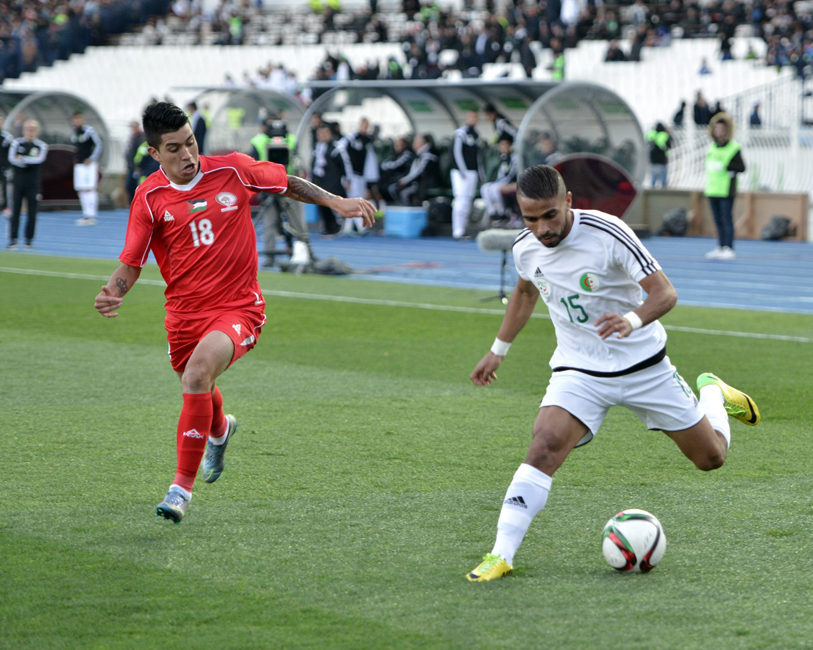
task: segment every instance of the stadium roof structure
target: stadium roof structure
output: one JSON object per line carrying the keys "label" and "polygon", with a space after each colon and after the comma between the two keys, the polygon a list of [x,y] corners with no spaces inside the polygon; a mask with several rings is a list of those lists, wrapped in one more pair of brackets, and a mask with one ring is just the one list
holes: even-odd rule
{"label": "stadium roof structure", "polygon": [[[111,139],[108,129],[99,112],[84,99],[76,95],[61,91],[41,91],[33,92],[0,90],[0,113],[5,119],[4,128],[16,136],[21,134],[22,122],[26,119],[36,119],[40,124],[40,138],[49,145],[49,157],[52,151],[57,152],[69,149],[72,156],[74,149],[70,141],[73,114],[77,111],[83,112],[85,123],[93,127],[101,137],[105,145],[99,165],[103,170],[109,157]],[[70,167],[72,174],[72,157]]]}
{"label": "stadium roof structure", "polygon": [[[297,132],[300,157],[307,158],[310,152],[310,116],[319,112],[327,119],[337,119],[345,129],[354,128],[355,123],[338,118],[349,114],[368,117],[373,125],[382,125],[382,135],[400,135],[408,133],[430,133],[436,141],[451,138],[455,129],[464,124],[466,111],[492,104],[519,129],[515,148],[523,167],[538,162],[540,140],[547,135],[554,141],[558,153],[564,155],[590,154],[592,159],[605,159],[610,166],[624,170],[633,184],[640,188],[647,169],[647,149],[640,123],[629,105],[610,88],[586,82],[540,82],[528,80],[496,79],[490,80],[473,79],[460,81],[430,80],[311,82],[306,84],[316,97],[306,112]],[[490,131],[480,130],[482,136],[489,137]]]}
{"label": "stadium roof structure", "polygon": [[305,107],[293,97],[272,90],[256,89],[231,89],[218,87],[203,89],[193,100],[207,118],[207,132],[204,152],[209,154],[227,151],[250,151],[250,141],[257,133],[260,124],[271,117],[284,120],[290,133],[295,133],[305,113]]}

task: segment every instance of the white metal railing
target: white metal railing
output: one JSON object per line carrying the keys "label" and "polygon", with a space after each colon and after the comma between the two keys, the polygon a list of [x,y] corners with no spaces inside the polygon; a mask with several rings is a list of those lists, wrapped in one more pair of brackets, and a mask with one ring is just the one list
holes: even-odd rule
{"label": "white metal railing", "polygon": [[[747,170],[738,177],[738,188],[743,191],[813,192],[813,128],[801,125],[802,98],[802,86],[799,81],[789,78],[781,78],[773,82],[724,99],[722,103],[734,119],[738,129],[734,138],[740,143]],[[669,187],[684,189],[702,189],[705,184],[705,160],[710,140],[707,127],[697,127],[689,120],[683,129],[675,129],[672,133],[675,143],[669,155]],[[762,126],[753,128],[749,123],[749,117],[756,101],[760,102]]]}

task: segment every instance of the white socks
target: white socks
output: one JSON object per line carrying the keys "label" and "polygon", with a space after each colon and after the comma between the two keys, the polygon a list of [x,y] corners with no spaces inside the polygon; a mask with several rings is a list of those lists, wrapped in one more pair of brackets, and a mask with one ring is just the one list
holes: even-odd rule
{"label": "white socks", "polygon": [[176,484],[172,484],[169,489],[175,488],[182,494],[187,501],[191,501],[192,493],[184,488]]}
{"label": "white socks", "polygon": [[215,446],[222,446],[227,440],[227,436],[225,431],[222,436],[216,437],[210,434],[207,440],[210,443]]}
{"label": "white socks", "polygon": [[510,566],[517,550],[533,518],[544,508],[552,482],[552,478],[530,465],[522,463],[516,472],[506,494],[498,522],[498,533],[492,553],[501,556]]}
{"label": "white socks", "polygon": [[730,424],[728,416],[724,406],[725,400],[721,390],[718,385],[708,384],[700,389],[699,407],[705,414],[712,426],[714,430],[722,434],[726,440],[727,447],[730,447]]}

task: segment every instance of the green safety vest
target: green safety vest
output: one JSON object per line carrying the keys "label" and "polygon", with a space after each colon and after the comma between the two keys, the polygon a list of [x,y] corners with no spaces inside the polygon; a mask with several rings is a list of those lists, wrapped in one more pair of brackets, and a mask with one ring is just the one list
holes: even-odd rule
{"label": "green safety vest", "polygon": [[[259,160],[264,161],[268,161],[268,148],[274,139],[263,133],[259,133],[251,139],[251,143],[257,151],[259,156]],[[296,135],[289,133],[283,139],[292,155],[296,148]],[[294,156],[290,155],[289,162],[287,169],[288,173],[293,173],[294,165]]]}
{"label": "green safety vest", "polygon": [[706,160],[706,180],[705,195],[709,197],[729,197],[732,179],[728,171],[728,166],[741,147],[736,141],[730,140],[727,144],[721,147],[714,142],[709,145]]}
{"label": "green safety vest", "polygon": [[565,58],[563,53],[561,55],[555,58],[553,64],[552,80],[556,81],[562,81],[564,78]]}
{"label": "green safety vest", "polygon": [[654,142],[654,144],[665,152],[668,150],[667,143],[670,136],[668,132],[664,131],[658,131],[654,129],[647,134],[646,139],[648,141]]}
{"label": "green safety vest", "polygon": [[244,108],[238,107],[227,107],[227,123],[230,128],[236,130],[242,128],[243,119],[246,112]]}
{"label": "green safety vest", "polygon": [[[140,167],[141,162],[144,157],[149,155],[148,151],[149,145],[147,141],[143,141],[139,146],[136,151],[133,161],[135,167]],[[146,180],[146,176],[143,175],[139,177],[138,183],[141,184]]]}
{"label": "green safety vest", "polygon": [[264,133],[258,133],[250,141],[256,150],[260,161],[268,161],[267,149],[271,138]]}

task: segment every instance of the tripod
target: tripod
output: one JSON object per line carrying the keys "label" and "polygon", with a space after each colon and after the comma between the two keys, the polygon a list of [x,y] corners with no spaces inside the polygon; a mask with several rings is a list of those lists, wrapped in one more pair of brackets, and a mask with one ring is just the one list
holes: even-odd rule
{"label": "tripod", "polygon": [[481,302],[485,302],[495,300],[500,300],[501,303],[505,305],[508,303],[508,297],[505,290],[505,278],[507,266],[507,251],[502,249],[501,254],[500,281],[500,287],[499,292],[496,296],[491,296],[481,299]]}

